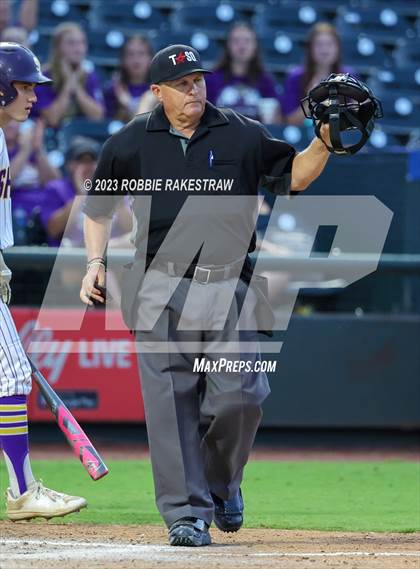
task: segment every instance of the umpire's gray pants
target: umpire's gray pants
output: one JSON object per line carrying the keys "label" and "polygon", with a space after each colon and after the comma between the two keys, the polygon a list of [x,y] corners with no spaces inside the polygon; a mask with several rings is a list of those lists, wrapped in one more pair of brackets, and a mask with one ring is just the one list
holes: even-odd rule
{"label": "umpire's gray pants", "polygon": [[[265,373],[251,371],[241,372],[211,371],[205,374],[193,371],[195,358],[204,358],[210,362],[217,362],[221,359],[253,361],[260,359],[256,330],[236,331],[237,318],[247,290],[247,285],[240,280],[237,287],[234,279],[204,285],[149,269],[139,295],[139,310],[136,335],[139,348],[138,356],[157,506],[167,526],[182,517],[198,517],[210,524],[213,518],[214,508],[210,491],[224,499],[231,498],[238,490],[262,414],[261,404],[270,391]],[[252,293],[241,314],[241,322],[248,322],[254,318],[255,297]],[[152,309],[163,311],[151,331],[141,329],[149,327]],[[210,423],[203,438],[199,435],[200,413]],[[225,353],[228,340],[242,347],[235,353]],[[164,295],[171,297],[165,309]],[[233,303],[226,302],[233,294]],[[183,330],[177,330],[178,325],[183,326]],[[168,350],[164,345],[169,341]]]}

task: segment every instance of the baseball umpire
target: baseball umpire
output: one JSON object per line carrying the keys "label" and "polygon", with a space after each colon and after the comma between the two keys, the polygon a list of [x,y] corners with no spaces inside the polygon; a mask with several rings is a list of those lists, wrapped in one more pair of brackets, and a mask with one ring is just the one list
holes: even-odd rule
{"label": "baseball umpire", "polygon": [[12,120],[23,122],[28,118],[32,107],[37,100],[35,86],[48,83],[52,81],[42,74],[38,60],[30,50],[18,44],[1,41],[0,46],[0,444],[3,450],[9,478],[9,487],[6,492],[7,501],[6,514],[12,521],[39,517],[50,518],[64,515],[81,509],[86,506],[86,500],[80,497],[67,495],[47,488],[33,477],[29,455],[27,408],[27,397],[31,389],[31,369],[21,343],[8,306],[11,298],[10,282],[12,274],[6,265],[1,250],[13,246],[13,239],[11,205],[11,187],[9,161],[4,134],[2,128]]}
{"label": "baseball umpire", "polygon": [[[139,192],[132,198],[136,258],[124,277],[122,300],[123,315],[129,328],[135,330],[157,506],[169,530],[170,545],[198,546],[211,544],[209,527],[213,520],[219,529],[226,532],[237,532],[243,523],[243,501],[240,486],[243,474],[261,417],[261,404],[270,391],[266,375],[256,370],[255,362],[260,360],[257,334],[262,328],[257,321],[258,306],[264,303],[263,289],[249,292],[252,270],[248,255],[255,247],[252,210],[260,182],[278,195],[303,190],[321,174],[330,154],[321,140],[315,138],[305,150],[297,154],[292,146],[271,137],[263,125],[229,109],[219,109],[206,101],[205,69],[196,50],[188,45],[172,45],[156,53],[151,64],[151,90],[161,103],[151,112],[139,115],[105,143],[93,181],[93,188],[122,186],[135,179],[138,188],[151,190],[146,197]],[[114,191],[105,196],[89,195],[85,205],[85,235],[88,263],[80,294],[83,303],[103,302],[106,271],[106,248],[113,212],[119,197]],[[204,436],[199,431],[200,415],[209,421]],[[198,370],[195,364],[201,357],[209,364]],[[223,356],[231,365],[224,368],[218,364]],[[320,132],[328,140],[328,126],[324,124]],[[250,366],[245,369],[238,365],[245,357]],[[238,317],[248,323],[237,330]]]}

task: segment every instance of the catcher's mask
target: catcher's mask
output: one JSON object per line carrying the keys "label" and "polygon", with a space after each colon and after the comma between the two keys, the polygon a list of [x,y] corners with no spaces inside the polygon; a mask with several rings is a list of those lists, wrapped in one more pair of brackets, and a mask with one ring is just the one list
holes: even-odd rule
{"label": "catcher's mask", "polygon": [[[308,96],[301,100],[301,106],[306,117],[313,120],[316,136],[322,140],[329,151],[335,154],[354,154],[366,143],[373,129],[375,118],[381,118],[383,114],[381,102],[374,96],[371,90],[365,83],[348,74],[332,74],[308,92]],[[341,133],[350,130],[359,130],[360,138],[356,143],[344,146]],[[327,145],[320,135],[320,130],[322,123],[330,123],[330,132],[331,146]]]}

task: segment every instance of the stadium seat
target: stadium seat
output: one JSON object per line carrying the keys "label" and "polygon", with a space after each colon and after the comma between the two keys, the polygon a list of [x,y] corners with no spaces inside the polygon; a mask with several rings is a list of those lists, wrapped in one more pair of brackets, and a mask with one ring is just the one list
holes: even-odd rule
{"label": "stadium seat", "polygon": [[376,5],[371,7],[342,7],[338,9],[336,23],[337,29],[343,38],[354,37],[361,33],[365,33],[375,41],[381,43],[386,43],[395,44],[398,37],[404,37],[413,32],[413,28],[405,17],[399,13],[398,8],[390,6],[379,8]]}
{"label": "stadium seat", "polygon": [[171,44],[185,44],[190,45],[197,49],[200,53],[204,64],[207,65],[213,66],[219,56],[221,49],[217,41],[209,37],[207,33],[198,31],[186,33],[182,32],[171,32],[171,31],[164,34],[156,34],[156,37],[152,38],[152,42],[155,50],[159,50]]}
{"label": "stadium seat", "polygon": [[420,58],[419,39],[404,39],[400,38],[397,42],[396,48],[393,53],[393,57],[397,67],[405,67],[415,65],[420,68]]}
{"label": "stadium seat", "polygon": [[380,123],[384,128],[388,128],[390,133],[397,133],[406,134],[410,133],[412,129],[420,127],[420,108],[412,98],[403,93],[399,95],[395,95],[391,93],[384,93],[381,97],[382,107],[383,105],[384,116]]}
{"label": "stadium seat", "polygon": [[365,146],[361,150],[361,152],[377,152],[392,153],[398,151],[403,151],[404,145],[397,135],[389,132],[385,129],[379,127],[374,129],[372,133]]}
{"label": "stadium seat", "polygon": [[352,38],[342,39],[342,61],[347,65],[354,68],[358,73],[371,73],[376,68],[386,65],[390,58],[388,56],[385,50],[380,45],[376,44],[374,40],[368,36],[361,34]]}
{"label": "stadium seat", "polygon": [[330,17],[330,12],[324,9],[320,9],[316,3],[301,5],[297,3],[276,7],[257,3],[253,22],[258,35],[265,36],[271,36],[282,32],[286,33],[294,39],[304,39],[311,27],[318,21],[327,21]]}
{"label": "stadium seat", "polygon": [[285,33],[280,33],[276,36],[272,37],[265,37],[259,38],[260,47],[263,60],[265,66],[270,72],[275,73],[288,70],[291,67],[297,65],[303,61],[303,50],[299,43],[291,38],[292,37]]}
{"label": "stadium seat", "polygon": [[170,17],[170,21],[173,31],[191,34],[197,32],[204,32],[214,39],[221,39],[225,37],[227,31],[235,21],[246,19],[245,13],[235,9],[235,4],[221,3],[217,5],[210,3],[205,4],[198,4],[194,6],[186,6],[182,5],[173,11]]}
{"label": "stadium seat", "polygon": [[[69,4],[82,8],[90,8],[91,4],[92,4],[92,0],[66,0]],[[40,0],[43,1],[53,1],[51,0]]]}
{"label": "stadium seat", "polygon": [[[417,0],[406,0],[405,2],[397,3],[393,3],[392,9],[397,12],[398,16],[407,18],[413,22],[419,14],[419,4]],[[369,0],[368,4],[370,8],[375,8],[379,12],[382,10],[390,7],[390,3],[389,0]]]}
{"label": "stadium seat", "polygon": [[283,125],[266,125],[273,137],[283,140],[300,150],[306,147],[314,137],[313,129],[311,125],[308,127],[304,126],[300,127],[293,125],[281,126]]}
{"label": "stadium seat", "polygon": [[[372,133],[366,144],[360,152],[394,152],[397,148],[400,152],[404,147],[404,141],[407,137],[405,132],[401,138],[398,137],[398,129],[383,127],[380,120]],[[299,127],[292,125],[285,126],[279,125],[266,125],[268,129],[274,137],[285,141],[292,145],[300,151],[307,146],[315,136],[312,125]]]}
{"label": "stadium seat", "polygon": [[420,66],[415,65],[404,69],[386,68],[382,68],[374,71],[369,80],[369,84],[375,93],[379,96],[385,93],[391,94],[395,96],[403,93],[411,98],[416,104],[420,104]]}
{"label": "stadium seat", "polygon": [[126,38],[126,36],[116,27],[117,28],[104,31],[90,30],[88,35],[89,45],[89,57],[95,64],[100,66],[115,67],[118,63],[121,48]]}
{"label": "stadium seat", "polygon": [[64,123],[61,128],[58,135],[59,143],[59,148],[64,154],[74,136],[84,136],[92,138],[103,144],[112,134],[120,129],[124,125],[120,121],[110,120],[95,121],[82,118],[75,118]]}
{"label": "stadium seat", "polygon": [[149,2],[142,0],[134,2],[131,0],[111,0],[104,2],[100,0],[95,0],[91,10],[91,28],[101,31],[115,29],[124,32],[131,32],[146,33],[154,29],[163,29],[167,28],[167,20],[160,11],[152,6]]}
{"label": "stadium seat", "polygon": [[88,21],[88,11],[80,6],[76,5],[70,0],[41,0],[39,3],[39,23],[38,27],[39,31],[52,31],[58,24],[70,21],[79,23],[84,26],[86,26]]}
{"label": "stadium seat", "polygon": [[29,35],[29,46],[35,53],[42,64],[46,63],[50,49],[51,43],[51,33],[45,32],[40,33],[39,29],[35,28]]}
{"label": "stadium seat", "polygon": [[[150,5],[154,8],[157,9],[166,14],[170,12],[174,9],[174,4],[175,4],[174,0],[147,0]],[[183,0],[183,4],[187,3],[191,0]]]}

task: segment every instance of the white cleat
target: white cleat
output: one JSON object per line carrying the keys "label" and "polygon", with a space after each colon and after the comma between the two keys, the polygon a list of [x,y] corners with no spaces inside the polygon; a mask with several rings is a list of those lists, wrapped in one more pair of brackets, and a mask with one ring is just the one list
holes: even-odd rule
{"label": "white cleat", "polygon": [[82,508],[86,507],[87,503],[83,497],[72,496],[49,489],[43,486],[42,481],[34,481],[28,488],[26,492],[15,499],[8,488],[6,494],[7,501],[6,508],[6,514],[9,519],[13,521],[22,520],[27,520],[38,517],[42,517],[46,519],[58,516],[63,516],[78,511]]}

